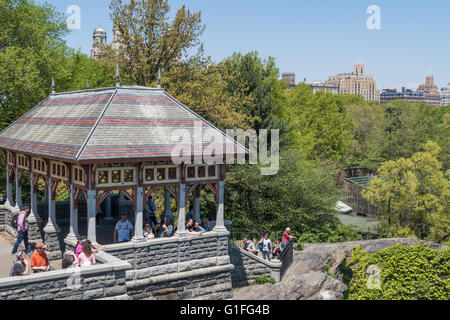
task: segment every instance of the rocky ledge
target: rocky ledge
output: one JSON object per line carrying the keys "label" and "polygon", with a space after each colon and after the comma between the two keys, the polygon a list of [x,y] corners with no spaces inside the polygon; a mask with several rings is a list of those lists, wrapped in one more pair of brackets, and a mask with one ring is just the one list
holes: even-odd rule
{"label": "rocky ledge", "polygon": [[[280,283],[275,285],[269,284],[252,286],[241,288],[235,291],[233,295],[233,300],[338,300],[343,299],[343,293],[347,290],[347,286],[341,281],[329,275],[331,273],[336,274],[341,263],[348,257],[355,246],[360,246],[364,250],[371,253],[390,247],[398,243],[408,246],[426,242],[422,240],[394,238],[395,239],[383,239],[337,243],[304,244],[303,251],[294,251],[294,260]],[[446,247],[438,244],[430,243],[428,247],[439,250]]]}

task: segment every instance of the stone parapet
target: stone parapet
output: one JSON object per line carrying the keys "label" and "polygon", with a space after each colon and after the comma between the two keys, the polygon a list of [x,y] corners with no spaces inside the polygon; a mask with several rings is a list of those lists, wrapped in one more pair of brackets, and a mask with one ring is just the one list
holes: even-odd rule
{"label": "stone parapet", "polygon": [[77,300],[110,299],[119,300],[128,299],[126,284],[126,272],[131,266],[127,263],[120,260],[104,252],[99,252],[96,256],[97,264],[93,266],[66,269],[33,274],[26,276],[4,278],[0,280],[0,300]]}
{"label": "stone parapet", "polygon": [[235,267],[230,264],[230,258],[228,252],[229,233],[212,231],[200,236],[176,236],[169,238],[160,238],[142,242],[131,242],[106,246],[105,251],[129,263],[133,267],[126,273],[128,293],[133,299],[227,299],[232,297],[232,289],[230,271]]}

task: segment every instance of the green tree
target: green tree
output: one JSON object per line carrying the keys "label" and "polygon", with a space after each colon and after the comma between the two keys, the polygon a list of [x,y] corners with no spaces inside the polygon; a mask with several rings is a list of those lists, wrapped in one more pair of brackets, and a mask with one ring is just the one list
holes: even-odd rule
{"label": "green tree", "polygon": [[328,92],[320,91],[314,94],[310,86],[303,84],[299,84],[294,89],[289,91],[288,104],[281,114],[285,119],[289,119],[293,129],[289,134],[292,139],[294,147],[302,151],[307,159],[317,159],[323,161],[330,161],[341,162],[348,149],[352,139],[352,120],[346,112],[344,104],[346,97],[342,96],[334,95]]}
{"label": "green tree", "polygon": [[287,86],[284,81],[278,80],[279,70],[276,66],[274,58],[270,57],[264,60],[259,57],[258,52],[254,51],[246,54],[236,53],[222,62],[225,67],[225,71],[228,75],[228,90],[230,94],[238,92],[244,102],[240,108],[240,112],[248,116],[251,122],[250,127],[256,130],[265,129],[269,130],[274,129],[280,130],[281,145],[287,145],[291,142],[287,140],[288,124],[287,119],[282,117],[281,113],[287,102]]}
{"label": "green tree", "polygon": [[[187,55],[190,49],[194,48],[200,44],[199,38],[204,29],[201,23],[201,12],[191,13],[184,5],[178,9],[172,22],[168,22],[170,7],[167,0],[134,0],[130,1],[112,0],[110,4],[111,12],[111,17],[115,27],[121,33],[120,42],[122,48],[118,57],[121,66],[136,85],[147,86],[157,78],[158,70],[161,69],[165,72],[169,71],[177,62],[181,55]],[[106,48],[104,54],[113,59],[117,59],[113,50]]]}
{"label": "green tree", "polygon": [[386,161],[377,171],[377,177],[371,179],[369,187],[363,191],[363,197],[381,210],[381,219],[387,223],[387,232],[395,236],[402,232],[410,231],[415,237],[441,242],[446,240],[450,235],[449,213],[450,209],[450,182],[442,170],[442,164],[437,158],[441,150],[435,142],[428,141],[423,147],[423,151],[417,152],[409,159],[401,158],[396,161]]}

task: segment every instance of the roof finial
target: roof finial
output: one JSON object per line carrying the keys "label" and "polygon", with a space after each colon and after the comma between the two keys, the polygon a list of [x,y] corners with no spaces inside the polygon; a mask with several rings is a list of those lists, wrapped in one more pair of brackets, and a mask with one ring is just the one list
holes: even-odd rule
{"label": "roof finial", "polygon": [[55,92],[55,81],[53,76],[52,78],[52,94],[56,93]]}
{"label": "roof finial", "polygon": [[119,64],[117,64],[116,67],[116,87],[120,87],[120,75],[119,68]]}
{"label": "roof finial", "polygon": [[86,89],[89,89],[90,88],[88,78],[86,81]]}
{"label": "roof finial", "polygon": [[158,69],[158,83],[157,88],[161,88],[161,71],[159,67]]}

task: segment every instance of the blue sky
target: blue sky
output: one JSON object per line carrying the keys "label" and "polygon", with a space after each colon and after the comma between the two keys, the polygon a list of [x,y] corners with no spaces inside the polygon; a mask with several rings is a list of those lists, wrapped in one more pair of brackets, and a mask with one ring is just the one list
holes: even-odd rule
{"label": "blue sky", "polygon": [[[257,50],[261,57],[274,56],[281,72],[295,72],[297,83],[305,78],[309,81],[326,80],[329,75],[351,71],[355,63],[365,63],[366,73],[376,77],[378,88],[404,86],[414,88],[425,80],[425,76],[433,75],[438,86],[450,83],[450,0],[413,1],[403,0],[323,0],[319,1],[293,0],[268,1],[264,0],[169,0],[173,12],[184,4],[193,11],[201,10],[203,22],[206,26],[202,39],[207,54],[217,61],[229,56],[236,51],[245,52]],[[69,45],[86,53],[90,52],[92,45],[92,32],[99,25],[107,31],[109,42],[112,37],[112,25],[109,14],[109,0],[46,0],[64,13],[70,5],[78,5],[81,10],[81,29],[73,31],[66,39]],[[370,15],[365,12],[370,5],[378,5],[381,11],[381,30],[369,30],[366,26],[366,22]]]}

